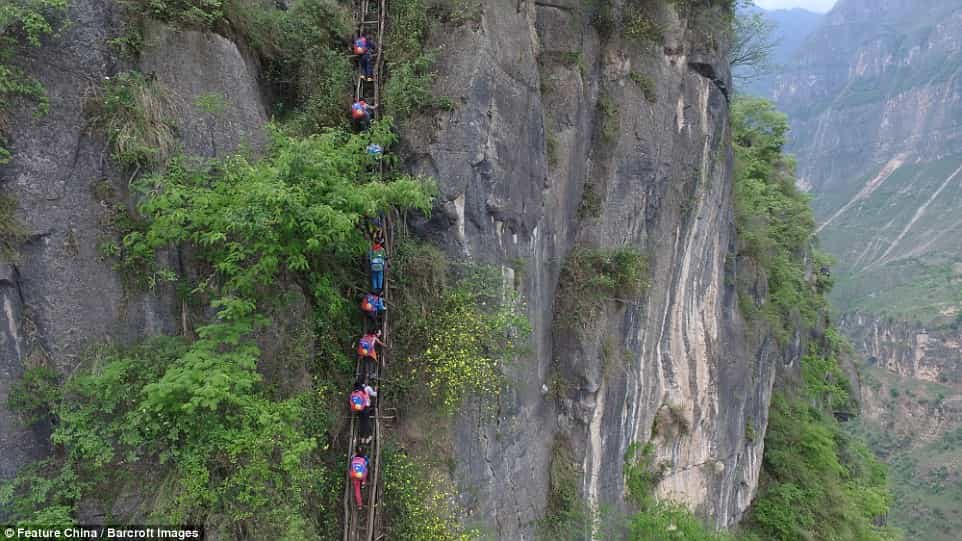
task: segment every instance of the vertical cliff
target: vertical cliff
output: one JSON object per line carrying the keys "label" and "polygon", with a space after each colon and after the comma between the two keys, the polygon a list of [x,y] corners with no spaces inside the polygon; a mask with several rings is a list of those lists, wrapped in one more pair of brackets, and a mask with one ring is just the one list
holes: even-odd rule
{"label": "vertical cliff", "polygon": [[[437,178],[441,195],[430,218],[410,224],[417,233],[444,247],[449,257],[496,265],[525,300],[533,331],[531,355],[506,369],[509,383],[492,416],[467,405],[453,422],[453,475],[464,511],[500,539],[532,539],[559,482],[557,470],[575,472],[576,491],[594,507],[625,508],[624,456],[634,444],[653,443],[657,496],[684,503],[720,527],[734,526],[748,508],[758,484],[765,428],[776,367],[796,363],[797,348],[782,356],[768,335],[746,325],[737,306],[736,281],[757,271],[738,268],[732,198],[732,157],[729,128],[728,2],[637,0],[604,2],[484,0],[473,17],[435,21],[427,40],[437,51],[437,94],[451,98],[454,108],[411,120],[401,130],[408,169]],[[51,114],[34,119],[26,107],[14,109],[9,135],[15,159],[0,170],[4,191],[16,199],[29,236],[17,261],[4,265],[0,280],[4,308],[0,400],[24,367],[45,363],[69,374],[84,346],[181,331],[182,307],[174,291],[131,289],[97,250],[102,240],[116,234],[104,225],[112,204],[132,205],[127,185],[132,172],[113,163],[103,132],[91,125],[84,106],[106,78],[136,67],[169,91],[171,120],[184,153],[210,157],[260,145],[270,103],[260,92],[259,68],[234,41],[211,31],[176,30],[154,21],[142,23],[143,49],[135,62],[104,47],[105,39],[121,36],[131,23],[109,0],[76,0],[68,16],[77,23],[38,50],[29,67],[51,95]],[[569,302],[582,264],[620,252],[646,287],[615,284],[612,292],[597,292],[587,306]],[[4,407],[0,413],[3,452],[0,474],[10,476],[30,458],[43,455],[42,436],[33,439]],[[177,252],[162,255],[176,268],[189,265]],[[210,96],[217,96],[217,115],[203,114]]]}
{"label": "vertical cliff", "polygon": [[[623,466],[627,446],[652,440],[664,475],[656,492],[694,507],[722,527],[735,523],[749,504],[757,481],[762,443],[745,438],[746,423],[763,432],[774,372],[774,362],[746,344],[745,328],[736,308],[731,168],[727,113],[729,80],[723,8],[698,5],[686,10],[667,2],[602,3],[600,13],[575,2],[524,2],[484,1],[478,23],[437,27],[429,40],[440,47],[438,94],[451,97],[456,107],[404,132],[412,169],[441,181],[441,210],[419,230],[444,244],[451,255],[500,265],[509,283],[518,282],[534,328],[535,354],[508,370],[511,388],[491,422],[467,414],[457,423],[455,453],[463,503],[471,514],[496,528],[498,539],[531,539],[560,460],[577,472],[579,491],[593,504],[620,504],[625,493]],[[605,300],[602,311],[585,321],[558,308],[570,306],[563,270],[577,251],[634,248],[644,255],[647,291],[641,296]],[[641,13],[654,35],[632,37],[626,28]]]}

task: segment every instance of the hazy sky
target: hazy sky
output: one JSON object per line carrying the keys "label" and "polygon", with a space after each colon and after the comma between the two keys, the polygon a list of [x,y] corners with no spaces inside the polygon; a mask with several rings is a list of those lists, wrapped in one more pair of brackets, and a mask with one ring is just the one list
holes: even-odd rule
{"label": "hazy sky", "polygon": [[835,4],[835,0],[755,0],[756,4],[766,9],[777,9],[799,7],[813,11],[822,13],[826,12]]}

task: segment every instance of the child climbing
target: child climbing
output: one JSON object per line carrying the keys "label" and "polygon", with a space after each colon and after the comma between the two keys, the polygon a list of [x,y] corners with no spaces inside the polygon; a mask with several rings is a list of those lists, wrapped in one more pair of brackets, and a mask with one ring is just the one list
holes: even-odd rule
{"label": "child climbing", "polygon": [[349,474],[353,484],[355,500],[358,509],[363,508],[363,501],[361,493],[361,489],[366,483],[369,462],[362,445],[358,445],[355,454],[350,461]]}
{"label": "child climbing", "polygon": [[375,43],[368,34],[363,34],[354,40],[353,53],[358,57],[361,77],[369,82],[373,82],[373,55],[375,47]]}
{"label": "child climbing", "polygon": [[377,390],[371,387],[364,382],[363,378],[359,378],[355,384],[349,400],[351,410],[358,415],[360,427],[359,428],[359,434],[360,442],[364,444],[369,444],[372,437],[372,433],[370,421],[372,401],[377,395]]}
{"label": "child climbing", "polygon": [[354,102],[351,107],[351,115],[357,127],[360,131],[365,131],[370,127],[370,123],[377,105],[369,105],[363,98]]}
{"label": "child climbing", "polygon": [[365,373],[372,377],[376,373],[377,359],[378,361],[376,347],[380,345],[382,347],[387,347],[381,339],[382,333],[380,329],[372,333],[362,336],[358,342],[358,347],[357,352],[359,356],[367,362]]}
{"label": "child climbing", "polygon": [[376,322],[378,317],[386,310],[385,299],[373,291],[363,297],[360,305],[362,312],[364,312],[367,317]]}
{"label": "child climbing", "polygon": [[383,291],[384,279],[384,273],[387,263],[387,254],[383,244],[383,235],[374,239],[373,243],[368,255],[370,266],[372,286],[372,290],[379,294]]}

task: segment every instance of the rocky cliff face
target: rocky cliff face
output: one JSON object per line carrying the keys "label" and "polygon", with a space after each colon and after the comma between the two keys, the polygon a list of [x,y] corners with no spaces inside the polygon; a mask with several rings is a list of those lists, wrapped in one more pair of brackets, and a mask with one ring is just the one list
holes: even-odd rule
{"label": "rocky cliff face", "polygon": [[[456,439],[457,477],[466,507],[476,516],[487,517],[501,539],[529,539],[543,511],[551,462],[570,452],[585,496],[594,504],[618,503],[625,491],[622,467],[627,446],[653,438],[665,474],[656,492],[699,509],[722,527],[735,523],[748,505],[756,485],[762,444],[745,439],[746,423],[764,429],[775,364],[765,353],[747,348],[732,283],[733,233],[727,111],[729,76],[723,46],[712,50],[706,25],[718,12],[695,12],[683,19],[669,6],[650,3],[655,22],[664,30],[664,43],[636,42],[599,34],[578,2],[541,3],[485,1],[480,24],[443,32],[439,93],[455,97],[456,111],[435,118],[433,129],[408,131],[412,168],[441,180],[443,210],[421,229],[446,245],[450,253],[500,265],[511,284],[519,258],[525,271],[519,281],[534,328],[535,356],[509,370],[512,387],[493,423],[466,416],[458,425]],[[647,256],[650,286],[645,297],[608,303],[601,317],[575,328],[565,324],[574,314],[558,313],[559,273],[572,249],[634,247]],[[652,432],[656,417],[672,418],[677,427]]]}
{"label": "rocky cliff face", "polygon": [[[148,335],[177,332],[181,315],[172,291],[161,288],[153,293],[126,287],[122,278],[100,254],[97,247],[112,235],[106,226],[113,203],[132,203],[127,188],[130,173],[114,165],[102,131],[94,127],[87,107],[106,79],[130,68],[153,74],[172,96],[172,114],[182,148],[187,153],[209,156],[235,151],[242,143],[254,148],[263,140],[266,109],[257,81],[257,67],[244,57],[233,42],[212,33],[176,31],[154,22],[144,28],[145,45],[139,66],[131,66],[107,46],[106,40],[123,35],[126,23],[118,4],[110,0],[72,0],[68,16],[72,23],[61,35],[22,61],[44,86],[50,99],[50,114],[37,118],[27,106],[13,110],[8,127],[13,161],[0,169],[0,187],[20,205],[17,215],[30,233],[17,261],[0,263],[0,301],[4,308],[0,336],[3,353],[0,364],[0,435],[3,451],[0,461],[0,477],[9,477],[28,460],[43,452],[42,435],[29,434],[5,406],[8,389],[26,367],[47,364],[67,373],[74,369],[84,348],[103,342],[124,342]],[[198,96],[222,95],[224,107],[216,119],[206,122],[194,107]]]}
{"label": "rocky cliff face", "polygon": [[866,361],[861,370],[860,400],[862,407],[861,429],[876,452],[890,465],[890,480],[895,498],[890,518],[892,523],[916,538],[938,541],[955,539],[962,520],[957,503],[962,496],[962,471],[958,459],[962,435],[962,367],[958,331],[950,328],[926,329],[890,318],[874,318],[862,315],[847,315],[840,320],[841,329],[851,337],[856,348]]}
{"label": "rocky cliff face", "polygon": [[833,298],[841,309],[914,315],[926,320],[952,309],[945,293],[957,289],[959,241],[960,155],[962,104],[962,10],[956,1],[929,2],[841,0],[826,17],[822,27],[803,43],[776,86],[776,100],[791,118],[793,137],[792,150],[798,157],[799,183],[812,193],[822,244],[839,259],[840,278]]}
{"label": "rocky cliff face", "polygon": [[881,367],[898,375],[918,380],[951,385],[962,385],[962,346],[958,330],[950,328],[927,329],[918,325],[891,318],[882,318],[854,313],[847,314],[839,320],[839,327],[852,341],[857,350],[864,356],[868,365]]}
{"label": "rocky cliff face", "polygon": [[[497,264],[525,298],[534,331],[532,356],[507,370],[511,385],[493,417],[465,412],[454,424],[455,477],[464,509],[502,539],[533,539],[536,521],[544,516],[552,461],[567,460],[578,474],[579,490],[592,504],[621,504],[624,499],[623,456],[631,443],[653,441],[663,477],[656,489],[658,495],[684,502],[723,527],[736,523],[754,496],[761,459],[763,435],[778,356],[769,339],[749,333],[736,307],[731,157],[728,128],[729,76],[723,8],[701,6],[679,14],[676,3],[649,1],[604,4],[607,20],[585,11],[582,3],[485,0],[477,23],[437,28],[431,40],[440,45],[438,93],[454,98],[456,109],[410,123],[403,133],[411,170],[438,178],[442,197],[430,221],[413,224],[418,232],[444,246],[452,257]],[[83,95],[126,66],[104,48],[104,39],[119,35],[119,15],[109,0],[77,0],[70,16],[80,22],[39,52],[34,71],[51,93],[52,114],[38,120],[19,110],[11,126],[14,161],[0,170],[4,190],[20,201],[20,215],[32,234],[17,263],[5,265],[0,281],[4,310],[1,400],[23,367],[47,359],[66,372],[75,367],[77,355],[86,345],[178,330],[180,314],[172,292],[132,293],[97,252],[105,201],[94,183],[106,181],[124,200],[128,175],[111,164],[103,137],[86,125]],[[210,33],[182,32],[148,24],[140,68],[174,91],[180,140],[188,153],[217,156],[258,140],[268,106],[258,91],[257,69],[230,40]],[[646,259],[647,292],[639,297],[607,301],[600,316],[582,325],[570,325],[572,314],[558,313],[559,274],[573,249],[636,248]],[[45,452],[4,408],[0,416],[3,449],[0,474],[10,476],[29,458]],[[222,94],[227,112],[201,123],[191,109],[198,96]],[[641,12],[656,31],[647,36],[626,38],[622,22]]]}

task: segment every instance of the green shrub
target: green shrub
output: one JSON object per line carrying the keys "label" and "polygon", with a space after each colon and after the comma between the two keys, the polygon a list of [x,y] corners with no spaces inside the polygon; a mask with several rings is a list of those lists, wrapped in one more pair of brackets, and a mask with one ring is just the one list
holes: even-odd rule
{"label": "green shrub", "polygon": [[[799,321],[812,328],[827,306],[823,296],[815,293],[815,286],[806,279],[807,269],[806,254],[812,250],[815,226],[808,198],[797,190],[794,181],[794,162],[782,153],[788,126],[786,117],[766,101],[754,98],[737,98],[732,106],[733,144],[736,158],[735,191],[736,226],[738,231],[741,254],[755,260],[766,273],[769,295],[761,310],[768,318],[779,341],[786,344]],[[743,302],[743,309],[750,308]]]}
{"label": "green shrub", "polygon": [[16,216],[17,203],[15,199],[5,194],[0,194],[0,261],[12,261],[17,259],[19,248],[22,243],[27,237],[27,230]]}
{"label": "green shrub", "polygon": [[0,10],[0,165],[10,160],[10,154],[6,147],[7,111],[16,99],[28,99],[37,102],[36,114],[46,114],[49,103],[43,88],[39,81],[28,75],[18,66],[11,63],[25,46],[39,47],[42,37],[55,33],[58,25],[57,21],[65,12],[68,4],[67,0],[6,0]]}
{"label": "green shrub", "polygon": [[[838,363],[853,352],[834,327],[825,328],[827,307],[824,295],[832,285],[825,269],[831,261],[814,250],[814,222],[807,198],[795,189],[793,161],[782,153],[788,126],[785,116],[777,112],[770,103],[754,98],[736,98],[731,110],[736,167],[735,174],[735,205],[740,254],[755,261],[767,279],[768,295],[757,307],[745,284],[739,283],[740,306],[747,318],[759,312],[765,315],[776,338],[784,345],[796,334],[814,338],[801,362],[801,386],[776,394],[771,405],[759,491],[746,524],[746,530],[763,539],[790,541],[878,541],[895,539],[894,533],[876,525],[887,512],[889,498],[884,469],[861,442],[848,436],[833,416],[833,412],[854,410],[849,381]],[[815,279],[806,278],[810,269],[815,271]]]}
{"label": "green shrub", "polygon": [[597,108],[600,115],[600,121],[602,141],[606,146],[613,145],[617,140],[621,128],[620,119],[619,106],[609,95],[603,94],[599,99],[597,103]]}
{"label": "green shrub", "polygon": [[557,435],[552,449],[549,474],[549,490],[544,519],[538,522],[538,534],[540,539],[555,541],[573,541],[584,539],[586,532],[590,532],[592,513],[586,502],[582,499],[579,489],[581,474],[578,470],[571,448],[561,437]]}
{"label": "green shrub", "polygon": [[581,200],[576,214],[579,219],[597,218],[601,216],[603,209],[603,198],[599,188],[594,181],[587,179],[584,186]]}
{"label": "green shrub", "polygon": [[455,27],[459,27],[469,23],[480,23],[483,9],[480,1],[476,0],[428,0],[427,12],[429,17],[434,20],[449,24]]}
{"label": "green shrub", "polygon": [[317,440],[303,429],[312,416],[305,394],[281,401],[266,399],[255,365],[260,351],[248,339],[251,329],[249,322],[212,325],[198,330],[200,339],[192,344],[174,338],[156,338],[126,350],[106,349],[62,386],[62,399],[52,410],[57,420],[50,440],[63,451],[51,459],[28,468],[0,490],[0,504],[11,511],[14,520],[65,519],[84,497],[105,501],[132,476],[141,476],[147,466],[163,488],[145,511],[151,522],[229,524],[245,529],[252,538],[281,537],[310,530],[317,508],[307,505],[323,467],[311,460]]}
{"label": "green shrub", "polygon": [[348,117],[345,111],[345,104],[350,103],[352,94],[349,83],[353,78],[353,67],[348,57],[332,49],[325,48],[305,56],[298,66],[298,91],[295,99],[298,104],[297,112],[293,115],[292,122],[301,134],[320,133],[326,127],[347,125]]}
{"label": "green shrub", "polygon": [[546,152],[548,163],[551,167],[557,166],[559,158],[559,148],[558,150],[559,142],[557,136],[554,134],[548,134],[546,137]]}
{"label": "green shrub", "polygon": [[562,269],[559,281],[559,290],[556,300],[556,316],[563,325],[586,324],[596,318],[605,302],[616,300],[623,302],[630,302],[642,295],[647,287],[647,264],[645,258],[638,252],[630,248],[612,249],[589,249],[577,248],[569,254]]}
{"label": "green shrub", "polygon": [[454,495],[443,487],[432,475],[430,468],[389,445],[382,454],[382,466],[384,489],[383,497],[385,517],[385,530],[390,538],[400,541],[467,541],[475,538],[472,532],[467,531],[458,523],[452,504]]}
{"label": "green shrub", "polygon": [[260,288],[283,275],[303,275],[310,293],[319,304],[337,295],[331,291],[329,277],[316,272],[324,267],[327,254],[362,254],[365,248],[363,236],[357,225],[365,216],[373,216],[392,207],[429,210],[433,184],[425,180],[402,176],[385,183],[372,174],[373,159],[364,150],[372,140],[387,148],[395,140],[388,123],[378,123],[368,133],[352,135],[336,130],[299,140],[275,131],[268,156],[254,163],[236,155],[215,164],[193,164],[185,160],[175,160],[164,174],[151,175],[134,184],[143,197],[139,210],[146,221],[146,230],[126,233],[123,242],[129,253],[153,266],[155,251],[179,243],[190,243],[212,272],[200,281],[225,319],[251,314],[264,293]]}
{"label": "green shrub", "polygon": [[876,526],[876,520],[887,512],[889,500],[885,467],[879,463],[863,443],[846,435],[832,416],[812,407],[803,400],[778,395],[773,399],[765,442],[763,483],[748,522],[749,529],[765,539],[804,540],[852,540],[867,541],[896,539],[889,530]]}
{"label": "green shrub", "polygon": [[173,107],[169,91],[153,78],[148,78],[138,72],[123,72],[105,82],[102,94],[94,101],[92,113],[96,121],[105,131],[112,150],[112,156],[119,163],[128,167],[147,168],[160,165],[173,153],[176,142],[175,127],[172,122]]}
{"label": "green shrub", "polygon": [[11,411],[20,414],[26,424],[31,424],[45,419],[55,407],[60,398],[59,375],[53,370],[44,366],[28,368],[22,376],[21,380],[11,387],[7,404]]}
{"label": "green shrub", "polygon": [[413,61],[395,64],[384,87],[384,102],[389,104],[392,115],[402,119],[430,107],[434,99],[432,88],[436,76],[430,69],[434,59],[426,53]]}
{"label": "green shrub", "polygon": [[650,103],[657,103],[657,94],[654,81],[648,76],[632,70],[629,74],[629,79],[636,83],[641,91],[646,100]]}
{"label": "green shrub", "polygon": [[220,21],[223,16],[225,5],[229,0],[121,0],[134,9],[152,18],[186,28],[208,28]]}
{"label": "green shrub", "polygon": [[[384,100],[393,116],[400,122],[416,113],[434,109],[449,110],[453,108],[453,103],[449,98],[435,97],[433,88],[437,74],[431,70],[435,60],[433,52],[424,49],[428,33],[428,16],[430,11],[425,8],[424,0],[400,0],[389,4],[389,23],[384,45],[384,55],[388,78],[384,88]],[[470,13],[465,17],[474,17]]]}
{"label": "green shrub", "polygon": [[623,13],[623,34],[626,39],[662,43],[664,40],[664,31],[660,24],[651,18],[651,7],[647,6],[637,5],[632,2],[626,2]]}
{"label": "green shrub", "polygon": [[402,358],[410,387],[426,391],[424,398],[442,412],[453,413],[467,396],[493,397],[499,394],[504,383],[501,370],[503,364],[517,359],[524,351],[530,328],[520,299],[502,283],[500,272],[494,267],[466,265],[451,269],[442,253],[435,248],[407,241],[398,246],[398,259],[393,272],[398,288],[399,318],[395,319],[395,356]]}

